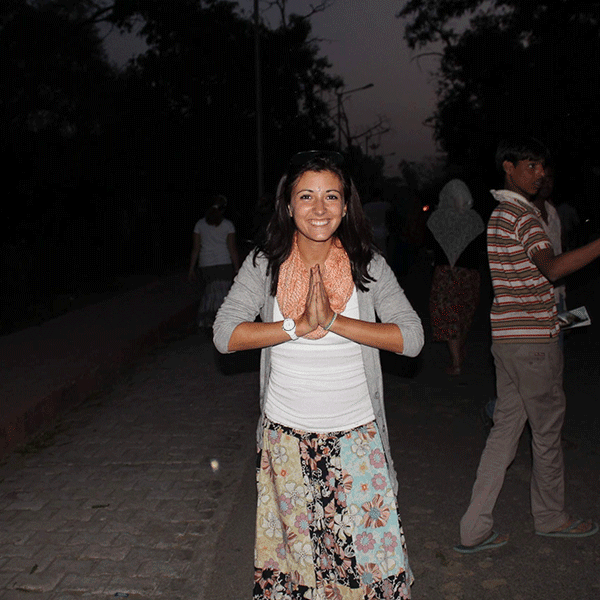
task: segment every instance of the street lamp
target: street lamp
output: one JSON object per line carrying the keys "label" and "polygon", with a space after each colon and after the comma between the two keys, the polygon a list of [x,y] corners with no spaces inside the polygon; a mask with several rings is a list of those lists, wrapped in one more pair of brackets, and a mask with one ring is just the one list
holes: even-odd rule
{"label": "street lamp", "polygon": [[342,102],[342,97],[352,93],[368,89],[374,87],[374,83],[370,83],[366,85],[358,88],[357,88],[340,92],[336,91],[335,93],[337,97],[337,115],[338,137],[338,150],[341,151],[341,124]]}
{"label": "street lamp", "polygon": [[263,153],[263,133],[262,114],[263,110],[261,76],[260,32],[259,9],[259,0],[254,0],[254,48],[255,52],[254,59],[255,83],[256,141],[257,173],[257,185],[258,197],[263,196],[263,174],[264,168],[263,164],[264,160]]}

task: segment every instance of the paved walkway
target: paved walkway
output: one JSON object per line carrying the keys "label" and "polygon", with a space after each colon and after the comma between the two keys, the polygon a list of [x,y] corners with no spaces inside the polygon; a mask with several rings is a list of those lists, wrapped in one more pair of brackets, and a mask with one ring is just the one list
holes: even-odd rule
{"label": "paved walkway", "polygon": [[66,408],[76,404],[114,378],[118,372],[174,327],[193,319],[197,297],[195,288],[186,282],[183,274],[176,274],[155,281],[142,287],[69,313],[41,324],[0,338],[0,458],[34,432],[51,421]]}
{"label": "paved walkway", "polygon": [[[0,600],[63,600],[119,597],[178,600],[243,600],[249,598],[252,584],[254,430],[257,417],[258,380],[255,354],[217,360],[210,342],[199,334],[174,333],[122,374],[112,389],[94,395],[76,409],[63,414],[49,431],[9,454],[0,467]],[[529,508],[530,456],[526,432],[509,473],[495,513],[498,529],[511,535],[509,544],[494,552],[465,556],[454,553],[459,519],[465,508],[486,434],[478,416],[483,402],[493,394],[493,369],[489,354],[489,334],[483,305],[472,333],[464,376],[449,379],[444,373],[445,347],[429,343],[418,361],[384,355],[386,395],[393,450],[400,478],[399,503],[416,580],[412,596],[418,600],[526,600],[572,598],[591,600],[600,599],[600,536],[579,540],[546,539],[533,534]],[[569,335],[566,348],[569,409],[565,432],[568,507],[577,515],[600,517],[600,425],[595,406],[599,381],[597,326]],[[416,278],[405,283],[409,297],[425,318],[427,280]],[[599,297],[583,287],[579,292],[592,315],[599,314],[587,300]]]}

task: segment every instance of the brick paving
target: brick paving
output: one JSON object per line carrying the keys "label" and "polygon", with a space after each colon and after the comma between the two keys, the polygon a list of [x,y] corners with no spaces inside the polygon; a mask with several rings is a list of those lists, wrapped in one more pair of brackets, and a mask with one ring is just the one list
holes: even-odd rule
{"label": "brick paving", "polygon": [[[126,597],[137,599],[166,598],[170,600],[249,600],[251,594],[254,504],[254,434],[257,417],[258,376],[254,357],[217,362],[210,341],[197,334],[182,334],[164,342],[126,371],[109,390],[99,391],[0,463],[0,600],[61,600]],[[528,600],[573,598],[591,600],[600,599],[600,535],[580,540],[549,539],[534,535],[529,510],[530,451],[528,433],[524,434],[495,511],[497,529],[510,534],[509,544],[493,552],[464,556],[451,550],[458,539],[458,521],[466,506],[486,434],[478,415],[485,400],[495,393],[484,300],[470,339],[465,373],[456,379],[445,376],[446,350],[442,345],[428,343],[417,361],[384,355],[386,398],[393,451],[400,480],[399,503],[416,580],[412,596],[418,600]],[[568,509],[578,516],[600,518],[600,422],[597,409],[600,346],[595,322],[584,331],[575,332],[567,339],[565,384],[569,405],[565,430]],[[405,282],[409,297],[426,321],[426,278]],[[586,304],[594,321],[599,294],[593,285],[571,295],[572,305]]]}
{"label": "brick paving", "polygon": [[213,548],[235,494],[242,471],[250,467],[244,456],[253,445],[256,415],[257,380],[254,374],[242,374],[226,377],[215,370],[212,346],[197,335],[174,341],[155,350],[110,391],[98,395],[62,417],[50,433],[11,454],[0,469],[0,599],[62,600],[85,597],[106,598],[125,593],[130,598],[163,598],[185,600],[200,598]]}

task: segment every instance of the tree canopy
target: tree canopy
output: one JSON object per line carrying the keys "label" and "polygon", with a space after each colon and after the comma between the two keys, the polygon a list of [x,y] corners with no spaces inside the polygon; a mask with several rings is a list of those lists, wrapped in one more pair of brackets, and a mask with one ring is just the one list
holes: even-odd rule
{"label": "tree canopy", "polygon": [[[0,4],[0,48],[3,54],[0,80],[0,155],[7,174],[4,181],[7,200],[0,210],[0,218],[5,226],[0,267],[5,302],[13,295],[16,304],[35,303],[36,296],[50,296],[58,290],[86,288],[88,282],[135,271],[155,272],[187,261],[193,223],[204,214],[204,201],[215,192],[225,194],[241,239],[246,233],[257,198],[254,23],[239,12],[236,3],[220,0],[6,0]],[[344,82],[330,71],[330,64],[312,37],[310,14],[327,8],[329,0],[315,3],[304,16],[288,14],[286,0],[274,0],[282,19],[274,28],[264,22],[259,25],[262,69],[265,189],[272,192],[291,155],[300,149],[335,146],[334,122],[325,99]],[[120,71],[110,64],[97,26],[102,23],[143,36],[148,49]]]}
{"label": "tree canopy", "polygon": [[598,155],[599,124],[595,114],[600,98],[597,74],[600,68],[600,3],[563,0],[410,0],[404,4],[398,16],[406,20],[405,35],[410,47],[419,51],[439,51],[440,61],[436,74],[438,99],[437,108],[431,118],[436,139],[452,164],[467,164],[478,170],[492,165],[493,150],[500,136],[516,133],[525,133],[546,141],[559,164],[558,170],[572,173]]}

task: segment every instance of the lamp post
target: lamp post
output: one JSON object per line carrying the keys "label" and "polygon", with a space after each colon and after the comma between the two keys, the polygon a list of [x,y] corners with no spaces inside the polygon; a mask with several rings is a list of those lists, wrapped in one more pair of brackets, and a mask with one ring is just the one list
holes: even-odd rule
{"label": "lamp post", "polygon": [[342,97],[352,93],[368,89],[374,87],[374,83],[370,83],[366,85],[358,88],[357,88],[340,92],[336,91],[337,101],[337,116],[338,138],[338,150],[341,151],[342,150],[341,143],[341,125],[342,103]]}
{"label": "lamp post", "polygon": [[263,173],[264,169],[263,162],[263,136],[262,113],[263,108],[262,103],[261,69],[260,38],[259,4],[258,0],[254,0],[254,21],[255,77],[255,101],[256,123],[256,146],[257,168],[257,179],[258,197],[261,197],[263,193]]}

